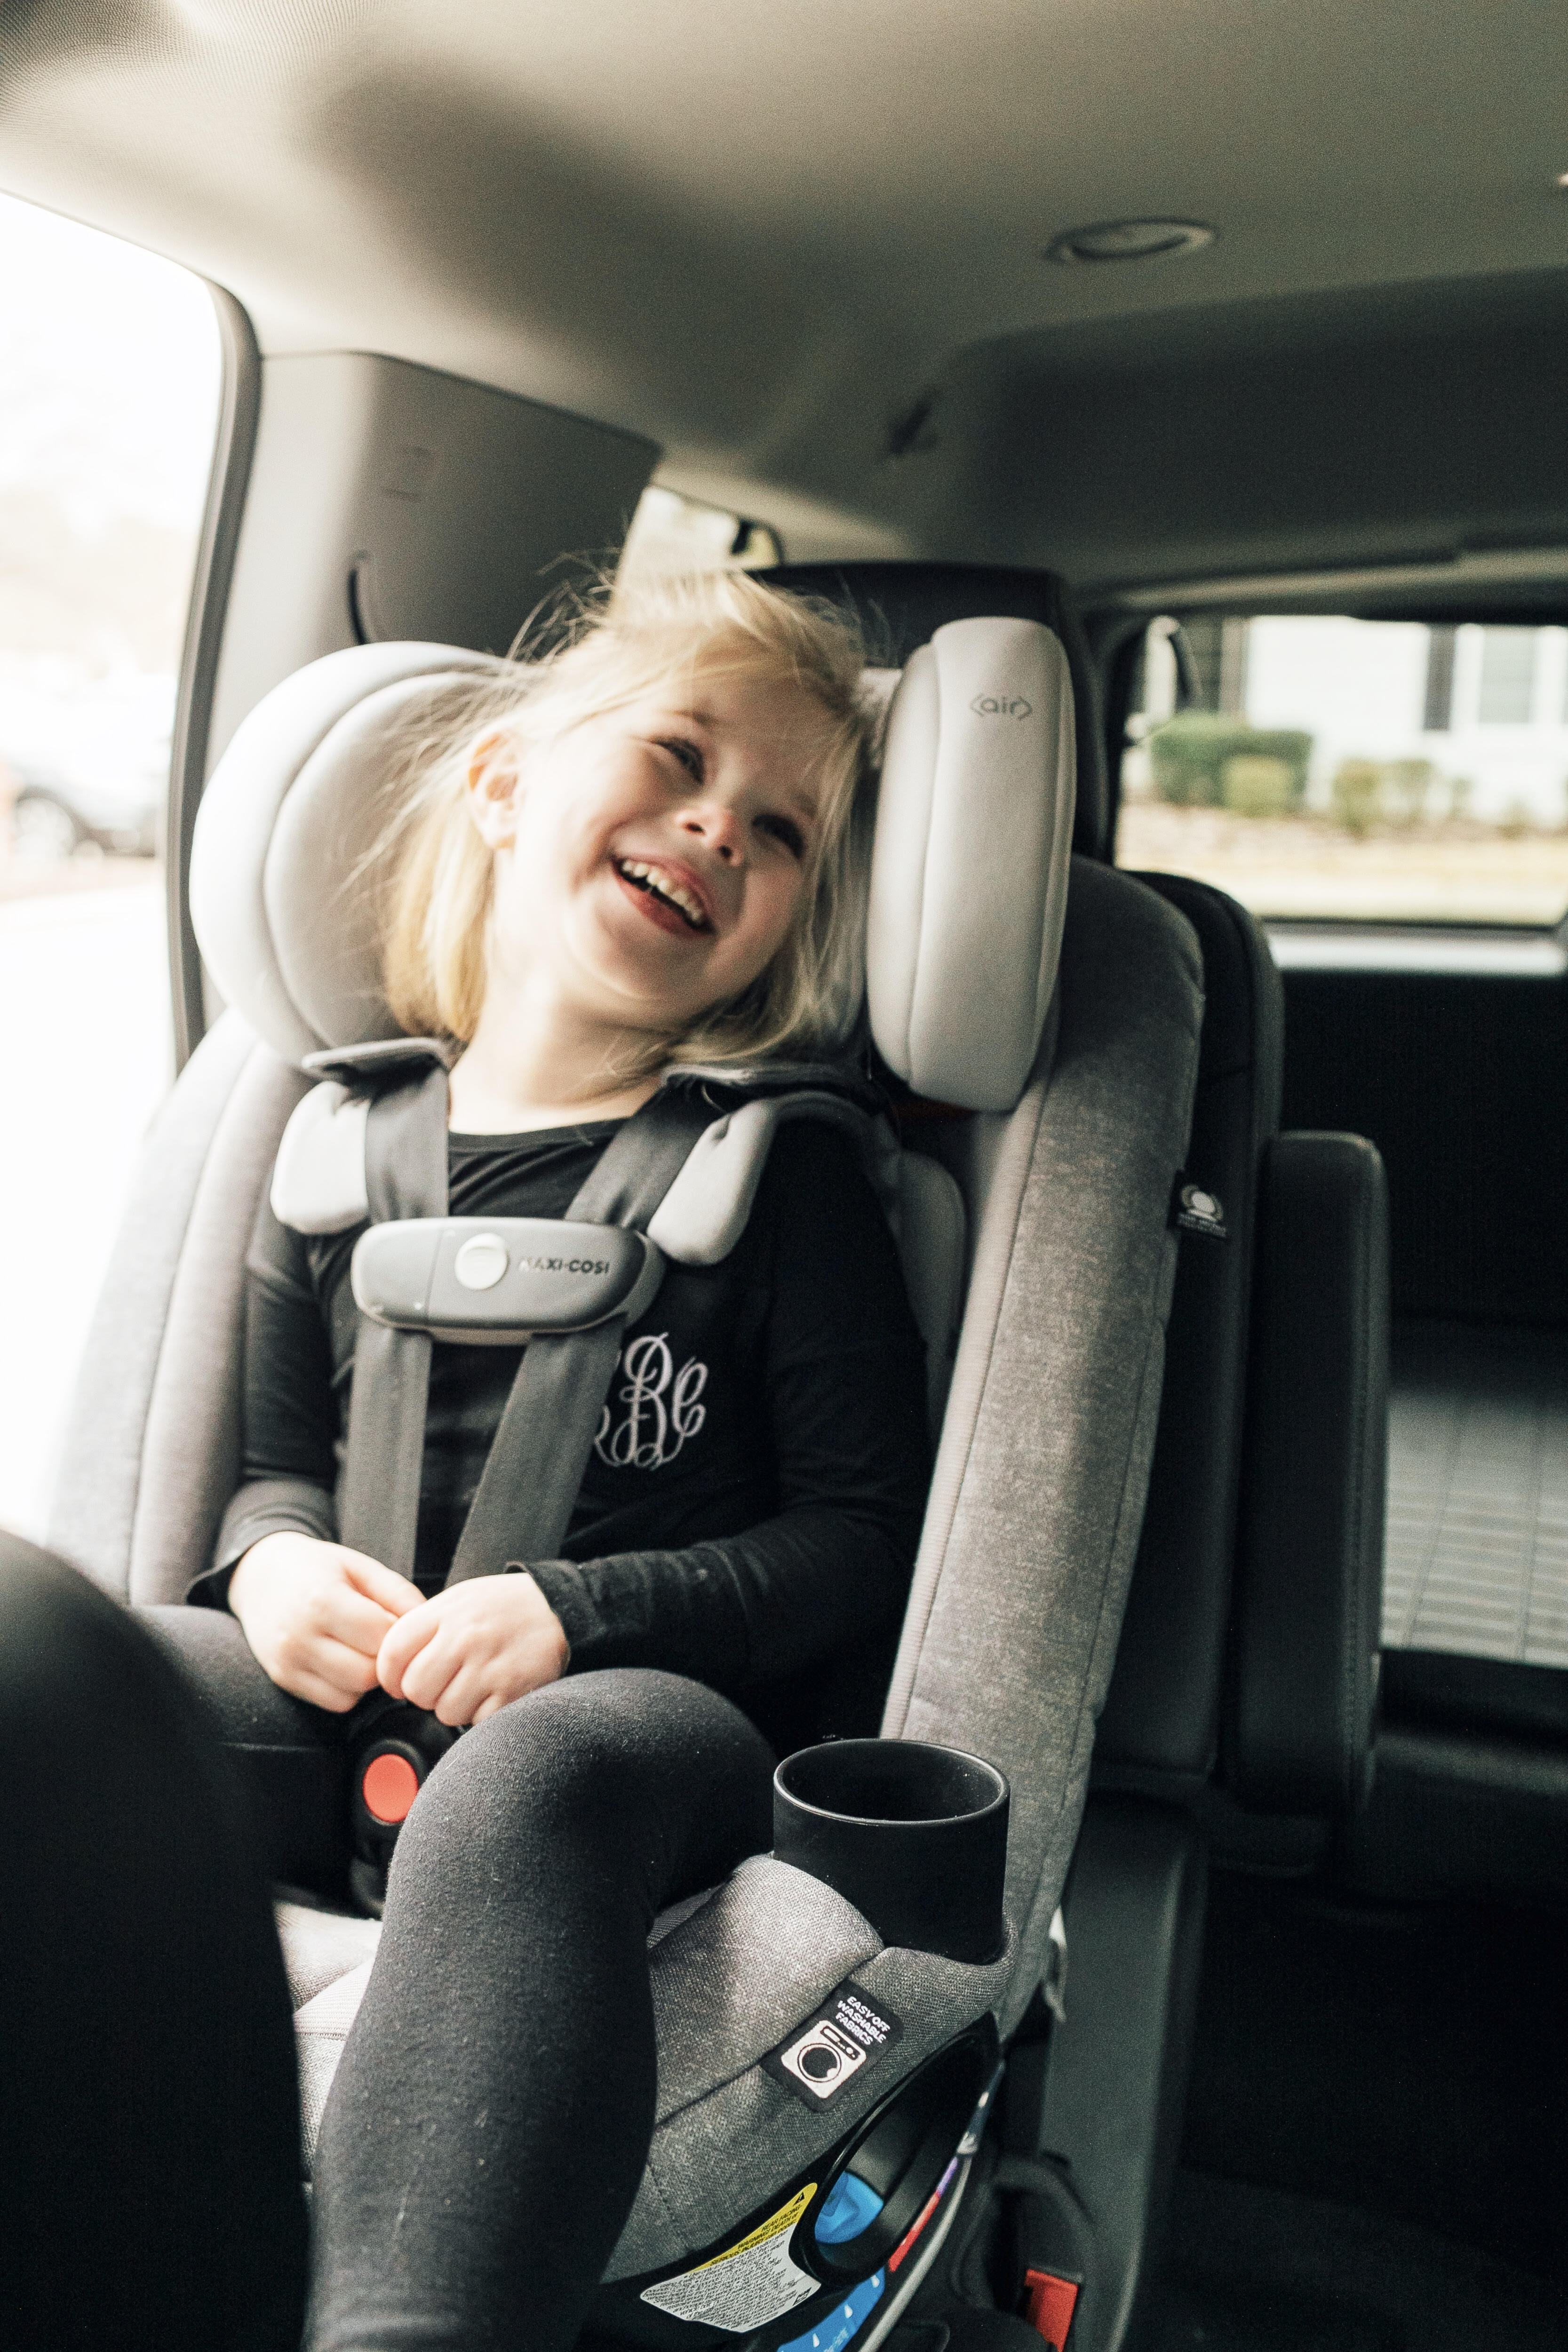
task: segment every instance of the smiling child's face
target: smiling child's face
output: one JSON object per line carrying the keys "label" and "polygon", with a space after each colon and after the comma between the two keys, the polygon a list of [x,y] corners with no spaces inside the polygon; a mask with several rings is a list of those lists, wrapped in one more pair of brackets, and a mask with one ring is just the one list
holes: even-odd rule
{"label": "smiling child's face", "polygon": [[743,991],[773,961],[798,918],[820,831],[819,779],[832,723],[814,696],[787,679],[699,673],[694,680],[585,722],[553,742],[521,754],[502,741],[477,759],[470,781],[475,824],[498,854],[491,975],[511,985],[548,974],[582,1010],[637,1030],[679,1030]]}

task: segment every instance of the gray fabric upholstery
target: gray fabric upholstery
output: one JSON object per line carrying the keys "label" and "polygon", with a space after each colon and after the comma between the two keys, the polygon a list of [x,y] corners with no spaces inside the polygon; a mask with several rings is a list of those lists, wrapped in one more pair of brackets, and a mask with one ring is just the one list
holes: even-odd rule
{"label": "gray fabric upholstery", "polygon": [[[701,2054],[656,1948],[652,1958],[660,2060],[659,2113],[643,2182],[605,2275],[611,2281],[675,2262],[720,2235],[835,2143],[900,2079],[971,2021],[997,2006],[1016,1957],[1016,1938],[990,1967],[973,1967],[901,1948],[883,1948],[851,1906],[772,1857],[760,1857],[738,1872],[722,1893],[727,1899],[721,1917],[710,1921],[708,1906],[686,1925],[685,1979],[707,1980],[715,2010],[722,1998],[749,2015],[757,2054],[775,2046],[851,1969],[857,1983],[892,2010],[904,2027],[895,2067],[868,2067],[827,2111],[813,2113],[752,2063],[696,2090]],[[782,1973],[773,1975],[765,2004],[754,2001],[758,1975],[781,1894],[800,1904],[805,1887],[819,1911],[825,1898],[840,1915],[832,1941],[795,1977],[794,1995]],[[665,2071],[667,2046],[680,2050],[688,2062],[683,2084],[694,2094],[671,2108]],[[844,1966],[833,1965],[851,1946],[858,1928],[868,1956]]]}
{"label": "gray fabric upholstery", "polygon": [[239,1388],[245,1256],[268,1169],[281,1127],[297,1102],[303,1083],[295,1072],[259,1044],[241,1069],[217,1126],[198,1183],[172,1289],[147,1415],[142,1482],[132,1527],[129,1596],[142,1604],[178,1601],[210,1561],[219,1522],[239,1478]]}
{"label": "gray fabric upholstery", "polygon": [[496,671],[500,666],[472,651],[412,642],[352,646],[309,664],[266,695],[237,729],[203,794],[192,850],[191,909],[203,953],[226,997],[281,1057],[294,1062],[322,1047],[395,1034],[396,1026],[382,1000],[371,891],[344,892],[385,823],[384,784],[404,733],[447,680],[468,672]]}
{"label": "gray fabric upholstery", "polygon": [[819,1882],[769,1855],[745,1861],[693,1914],[654,1944],[650,1960],[660,2053],[657,2117],[660,2126],[722,2082],[749,2068],[841,1979],[880,1948],[879,1937],[844,1898]]}
{"label": "gray fabric upholstery", "polygon": [[382,1932],[379,1920],[344,1915],[285,1899],[275,1904],[275,1916],[293,2005],[300,2092],[302,2166],[307,2178],[310,2174],[322,2113],[346,2037],[359,2008]]}
{"label": "gray fabric upholstery", "polygon": [[1027,2000],[1081,1812],[1095,1718],[1104,1697],[1139,1530],[1157,1411],[1175,1246],[1166,1212],[1186,1145],[1202,1006],[1201,968],[1189,926],[1155,896],[1106,868],[1075,866],[1061,968],[1059,1035],[1048,1081],[1032,1087],[997,1139],[981,1130],[966,1142],[980,1213],[970,1297],[906,1627],[883,1727],[885,1733],[949,1743],[988,1757],[1013,1782],[1007,1907],[1024,1939],[1023,1959],[1004,2011],[1011,2024]]}
{"label": "gray fabric upholstery", "polygon": [[[216,1200],[207,1182],[208,1158],[258,1047],[253,1033],[235,1015],[228,1015],[208,1034],[152,1124],[88,1339],[69,1410],[47,1532],[49,1548],[121,1597],[131,1592],[132,1561],[147,1469],[146,1444],[171,1308],[198,1197],[205,1189],[213,1209]],[[227,1130],[242,1152],[255,1149],[254,1097],[247,1087]],[[280,1103],[279,1128],[294,1099],[290,1092]],[[266,1160],[253,1171],[258,1187]]]}
{"label": "gray fabric upholstery", "polygon": [[300,2082],[302,2164],[307,2176],[311,2171],[324,2109],[343,2046],[369,1979],[373,1960],[368,1958],[346,1973],[333,1979],[294,2013]]}
{"label": "gray fabric upholstery", "polygon": [[275,1917],[293,2006],[297,2013],[326,1989],[374,1959],[381,1934],[379,1920],[346,1915],[285,1898],[275,1903]]}

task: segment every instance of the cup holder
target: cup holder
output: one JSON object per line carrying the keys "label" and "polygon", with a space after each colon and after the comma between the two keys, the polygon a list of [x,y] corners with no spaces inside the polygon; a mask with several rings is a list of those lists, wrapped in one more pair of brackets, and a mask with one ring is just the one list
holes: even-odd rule
{"label": "cup holder", "polygon": [[886,1943],[973,1963],[990,1962],[1002,1949],[1009,1791],[1005,1775],[978,1757],[927,1743],[886,1739],[834,1741],[796,1752],[778,1766],[773,1781],[774,1853],[833,1887],[861,1913]]}

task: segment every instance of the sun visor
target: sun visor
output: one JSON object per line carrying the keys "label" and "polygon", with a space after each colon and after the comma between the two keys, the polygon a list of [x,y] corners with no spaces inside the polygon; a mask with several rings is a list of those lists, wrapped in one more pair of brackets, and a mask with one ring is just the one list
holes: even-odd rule
{"label": "sun visor", "polygon": [[315,661],[268,694],[238,728],[204,793],[195,830],[190,886],[193,920],[202,954],[223,995],[278,1053],[295,1064],[326,1047],[363,1044],[400,1034],[382,996],[380,948],[375,925],[373,851],[391,812],[387,791],[418,713],[464,672],[495,668],[489,657],[437,645],[398,643],[346,649]]}
{"label": "sun visor", "polygon": [[1068,658],[1057,635],[1037,622],[976,617],[946,625],[910,657],[889,709],[879,800],[868,933],[868,1003],[874,1039],[888,1065],[920,1094],[976,1110],[1005,1111],[1019,1099],[1036,1056],[1055,985],[1065,909],[1075,798],[1075,709]]}

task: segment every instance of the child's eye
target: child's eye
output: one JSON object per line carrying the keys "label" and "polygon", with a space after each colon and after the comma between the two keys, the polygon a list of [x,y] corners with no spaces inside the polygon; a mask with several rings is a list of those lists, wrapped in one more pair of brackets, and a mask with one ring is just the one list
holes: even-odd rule
{"label": "child's eye", "polygon": [[760,829],[781,841],[794,857],[799,859],[805,855],[805,837],[801,828],[791,819],[786,816],[775,814],[763,817],[759,821]]}
{"label": "child's eye", "polygon": [[705,765],[701,748],[689,738],[659,739],[658,747],[671,753],[695,781],[700,782],[703,780]]}

